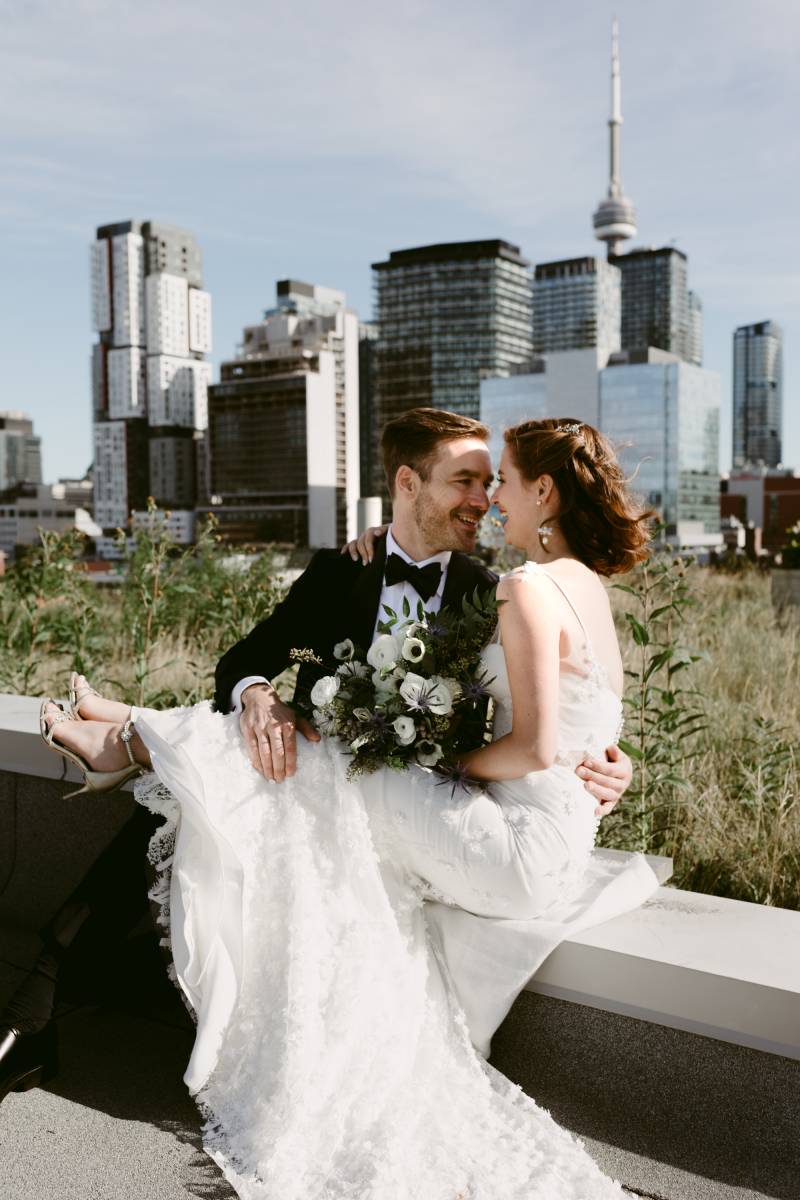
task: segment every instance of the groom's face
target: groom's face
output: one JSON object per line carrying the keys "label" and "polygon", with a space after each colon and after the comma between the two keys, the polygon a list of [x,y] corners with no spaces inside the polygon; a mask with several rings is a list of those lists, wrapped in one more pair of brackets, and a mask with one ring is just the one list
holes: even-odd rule
{"label": "groom's face", "polygon": [[431,553],[447,550],[472,551],[475,547],[480,520],[489,508],[488,494],[493,479],[490,456],[485,442],[479,438],[464,438],[439,442],[436,456],[429,467],[427,479],[419,479],[419,487],[413,502],[413,518]]}

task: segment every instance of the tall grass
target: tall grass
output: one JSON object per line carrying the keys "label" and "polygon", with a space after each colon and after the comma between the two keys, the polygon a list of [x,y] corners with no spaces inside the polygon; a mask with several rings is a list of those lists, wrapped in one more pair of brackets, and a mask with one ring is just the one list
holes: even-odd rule
{"label": "tall grass", "polygon": [[[688,672],[704,714],[704,728],[698,731],[680,766],[686,785],[666,788],[666,815],[650,848],[675,857],[674,881],[678,886],[773,905],[800,909],[800,618],[790,610],[779,621],[770,602],[769,577],[754,570],[732,575],[689,566],[685,573],[692,604],[683,609],[678,637],[682,645],[704,653]],[[624,659],[631,670],[641,654],[625,614],[630,611],[631,597],[622,591],[612,593]],[[600,827],[605,844],[628,848],[631,840],[624,817],[616,826],[614,816]]]}

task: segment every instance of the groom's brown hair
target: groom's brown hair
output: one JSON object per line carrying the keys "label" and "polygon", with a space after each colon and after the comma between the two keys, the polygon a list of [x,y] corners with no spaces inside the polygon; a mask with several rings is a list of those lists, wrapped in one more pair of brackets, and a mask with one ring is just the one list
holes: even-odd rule
{"label": "groom's brown hair", "polygon": [[423,480],[427,480],[432,461],[441,442],[465,438],[479,438],[487,442],[490,434],[489,428],[478,420],[432,407],[416,407],[385,423],[381,438],[381,456],[390,494],[394,497],[396,472],[403,464],[411,467]]}

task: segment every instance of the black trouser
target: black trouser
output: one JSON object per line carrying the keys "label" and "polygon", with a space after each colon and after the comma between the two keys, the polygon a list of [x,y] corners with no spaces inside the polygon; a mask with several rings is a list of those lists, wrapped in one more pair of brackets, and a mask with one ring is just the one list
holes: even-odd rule
{"label": "black trouser", "polygon": [[123,958],[120,952],[128,936],[148,910],[147,846],[162,818],[137,805],[133,813],[50,921],[39,931],[45,945],[32,969],[9,1002],[0,1020],[26,1032],[36,1029],[51,1018],[56,1001],[65,998],[82,1001],[112,994]]}

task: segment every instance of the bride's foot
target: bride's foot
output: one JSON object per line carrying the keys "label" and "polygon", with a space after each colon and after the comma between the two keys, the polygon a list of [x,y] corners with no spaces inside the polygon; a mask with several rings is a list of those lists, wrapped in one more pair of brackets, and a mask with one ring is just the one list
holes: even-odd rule
{"label": "bride's foot", "polygon": [[[116,722],[93,720],[68,720],[56,721],[56,716],[61,710],[54,702],[45,706],[44,721],[48,727],[54,727],[53,740],[78,754],[93,771],[110,772],[119,770],[129,765],[129,758],[124,744],[120,737],[124,722]],[[134,731],[130,746],[136,762],[149,768],[151,764],[148,752],[138,735]],[[125,710],[125,721],[130,710],[127,706],[117,705]]]}
{"label": "bride's foot", "polygon": [[130,717],[130,706],[121,702],[110,700],[96,694],[85,676],[75,673],[70,679],[70,687],[76,699],[73,709],[81,719],[88,721],[122,724]]}

